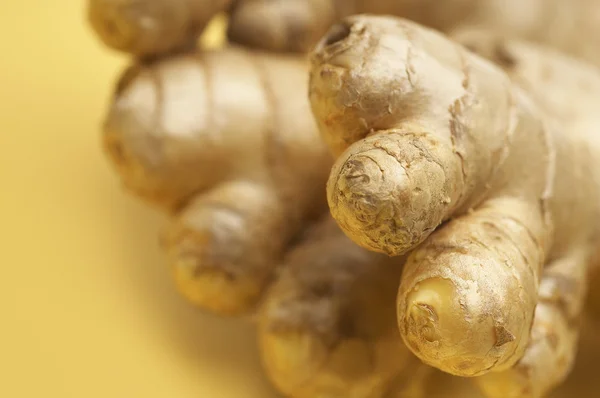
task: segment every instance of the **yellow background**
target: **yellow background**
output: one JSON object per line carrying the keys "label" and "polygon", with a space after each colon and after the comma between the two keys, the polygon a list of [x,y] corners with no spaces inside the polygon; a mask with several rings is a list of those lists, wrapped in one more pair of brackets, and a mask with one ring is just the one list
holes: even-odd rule
{"label": "yellow background", "polygon": [[[175,293],[156,242],[162,218],[124,193],[99,148],[99,128],[116,78],[127,59],[104,49],[87,28],[83,1],[5,0],[0,2],[0,345],[0,398],[60,397],[97,398],[119,397],[134,398],[275,398],[261,371],[253,328],[241,321],[216,318],[193,309]],[[588,376],[600,372],[588,367],[588,374],[577,372],[588,384],[580,387],[578,397],[596,397],[589,386],[598,379]],[[600,358],[600,349],[586,354]]]}
{"label": "yellow background", "polygon": [[157,245],[157,233],[162,224],[160,217],[123,193],[114,174],[99,149],[99,128],[114,82],[127,59],[103,49],[86,25],[83,1],[30,0],[0,2],[0,394],[2,398],[40,397],[81,398],[135,397],[220,398],[269,398],[274,396],[262,374],[252,328],[240,321],[224,320],[205,315],[189,307],[174,291]]}

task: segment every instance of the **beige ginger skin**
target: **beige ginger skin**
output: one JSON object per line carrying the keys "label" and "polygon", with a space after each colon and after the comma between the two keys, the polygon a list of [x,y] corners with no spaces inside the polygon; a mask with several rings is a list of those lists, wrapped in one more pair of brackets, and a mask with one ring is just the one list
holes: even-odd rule
{"label": "beige ginger skin", "polygon": [[232,10],[229,36],[234,42],[258,48],[276,51],[309,51],[334,22],[344,17],[361,13],[399,16],[445,32],[450,32],[463,28],[483,27],[503,35],[546,44],[600,65],[600,2],[593,0],[247,0],[239,2]]}
{"label": "beige ginger skin", "polygon": [[312,398],[319,396],[354,398],[379,398],[390,392],[392,380],[404,389],[412,383],[403,377],[403,369],[416,361],[397,333],[394,302],[403,260],[369,252],[352,243],[327,214],[325,183],[333,161],[318,133],[306,95],[288,95],[308,90],[308,63],[302,58],[260,54],[233,47],[221,50],[173,56],[154,62],[138,62],[127,70],[120,79],[104,125],[103,143],[107,154],[127,190],[172,217],[162,239],[178,290],[191,302],[204,309],[223,315],[256,314],[260,342],[266,373],[280,391],[294,398]]}
{"label": "beige ginger skin", "polygon": [[163,241],[177,285],[184,295],[199,306],[223,313],[241,313],[253,308],[291,241],[304,225],[326,209],[324,186],[332,160],[318,134],[306,96],[290,96],[288,92],[306,92],[308,75],[305,61],[299,58],[255,54],[239,49],[230,49],[177,56],[152,63],[137,63],[122,76],[105,121],[103,139],[106,152],[128,191],[172,215],[172,221],[164,234]]}
{"label": "beige ginger skin", "polygon": [[232,42],[256,48],[274,51],[308,52],[336,20],[347,16],[365,12],[382,15],[396,15],[445,32],[450,32],[464,28],[484,27],[505,35],[546,44],[594,63],[600,66],[600,3],[593,0],[237,0],[88,0],[88,19],[102,42],[113,49],[140,57],[151,57],[193,47],[199,35],[212,17],[221,12],[228,12],[230,21],[228,35]]}
{"label": "beige ginger skin", "polygon": [[199,36],[212,17],[222,11],[226,10],[232,0],[88,0],[87,10],[88,18],[91,26],[105,45],[113,49],[131,54],[138,57],[151,57],[180,50],[194,47]]}
{"label": "beige ginger skin", "polygon": [[[592,398],[596,396],[598,387],[597,368],[594,364],[600,354],[600,339],[596,332],[599,325],[592,322],[591,318],[585,317],[583,323],[582,333],[576,365],[568,379],[557,388],[543,396],[549,398]],[[413,392],[401,391],[401,395],[386,397],[387,398],[439,397],[450,398],[487,398],[486,394],[477,389],[477,385],[469,378],[455,377],[431,368],[418,369],[419,380],[413,387]],[[522,397],[531,395],[513,395],[501,390],[495,395],[504,398]],[[413,393],[416,386],[417,395]]]}
{"label": "beige ginger skin", "polygon": [[[510,389],[511,396],[537,396],[560,381],[568,371],[574,354],[577,329],[589,266],[598,261],[600,237],[600,139],[598,135],[600,100],[600,72],[560,55],[516,44],[512,75],[438,33],[405,20],[370,16],[355,16],[332,28],[313,53],[309,98],[321,131],[337,158],[326,189],[331,213],[347,235],[364,248],[396,256],[414,249],[405,264],[397,300],[398,329],[409,348],[426,363],[458,376],[484,376],[478,380],[489,396],[507,396],[499,387]],[[526,81],[538,88],[529,94]],[[512,383],[495,383],[500,377]],[[536,73],[543,67],[547,75]]]}
{"label": "beige ginger skin", "polygon": [[[526,354],[511,371],[502,373],[491,373],[478,380],[489,397],[500,397],[543,396],[554,387],[562,383],[574,364],[583,307],[589,286],[595,286],[599,271],[600,249],[586,261],[586,249],[573,249],[568,257],[553,262],[545,268],[539,290],[538,304],[535,314],[534,325]],[[553,50],[514,40],[508,40],[496,34],[478,30],[457,34],[454,39],[473,51],[501,66],[513,81],[528,92],[545,113],[553,116],[557,123],[581,137],[596,134],[592,139],[600,139],[597,135],[600,118],[595,112],[599,104],[600,84],[600,70],[590,67]],[[590,321],[586,325],[588,331],[582,344],[597,344],[598,339],[590,334],[589,329],[598,325]],[[591,294],[588,301],[592,315],[597,315],[597,310],[592,306],[599,301]],[[594,282],[588,282],[590,276],[594,278]],[[592,266],[587,267],[580,265],[588,263]]]}
{"label": "beige ginger skin", "polygon": [[434,26],[439,29],[449,29],[471,12],[476,2],[485,0],[241,0],[231,10],[228,36],[232,41],[246,46],[273,51],[305,52],[310,50],[335,21],[347,16],[367,12],[374,14],[399,15],[409,19]]}
{"label": "beige ginger skin", "polygon": [[[394,392],[418,388],[412,368],[420,363],[402,342],[397,330],[395,316],[395,297],[404,259],[387,257],[361,248],[350,241],[327,214],[323,220],[308,229],[301,242],[289,252],[276,280],[268,292],[258,316],[259,340],[264,363],[269,377],[283,394],[296,398],[330,397],[335,398],[383,398]],[[421,398],[415,394],[410,398]]]}
{"label": "beige ginger skin", "polygon": [[[280,391],[294,398],[324,396],[354,398],[379,398],[390,392],[392,380],[406,388],[402,370],[416,361],[397,333],[394,302],[403,259],[391,259],[353,244],[326,213],[325,182],[333,161],[318,134],[306,95],[290,96],[289,92],[307,92],[308,68],[306,61],[295,57],[272,56],[231,48],[218,51],[173,56],[158,62],[136,64],[122,75],[106,119],[103,138],[106,152],[128,191],[173,217],[164,234],[163,242],[178,290],[193,304],[219,314],[240,315],[256,312],[262,356],[269,377]],[[324,218],[310,228],[316,217]]]}
{"label": "beige ginger skin", "polygon": [[[211,53],[176,56],[154,63],[140,62],[122,77],[107,119],[105,145],[127,188],[172,215],[174,220],[165,233],[164,241],[179,289],[196,305],[224,314],[245,313],[262,300],[258,312],[259,338],[268,375],[281,392],[292,397],[407,398],[427,397],[422,379],[432,370],[417,363],[397,334],[394,303],[403,260],[366,251],[353,244],[329,219],[320,222],[301,237],[301,242],[278,264],[299,232],[321,212],[323,201],[317,193],[310,199],[299,198],[310,210],[290,210],[271,197],[279,195],[279,184],[287,185],[287,177],[268,179],[254,161],[263,146],[259,133],[241,139],[243,129],[254,132],[265,126],[249,116],[263,105],[243,111],[248,104],[224,100],[240,94],[240,87],[256,87],[256,80],[276,86],[279,80],[293,90],[306,90],[292,82],[303,73],[275,74],[266,64],[282,62],[281,70],[301,70],[290,65],[303,63],[288,57],[271,57],[233,49]],[[584,286],[572,266],[556,266],[558,277],[546,282],[547,310],[535,315],[552,328],[539,327],[535,346],[529,341],[528,356],[507,372],[494,372],[476,380],[489,397],[534,396],[558,383],[568,371],[574,353],[570,344],[577,339],[577,329],[562,322],[562,313],[556,310],[570,293],[576,296],[567,302],[577,318],[579,295],[585,291],[571,286]],[[284,144],[300,147],[290,152],[309,159],[308,165],[276,168],[294,178],[298,169],[310,169],[310,162],[319,163],[324,171],[320,177],[295,179],[314,195],[313,186],[323,185],[331,162],[310,123],[301,123],[295,138],[284,136]],[[310,120],[307,106],[289,96],[277,106],[266,105],[274,113],[300,122]],[[490,41],[467,41],[467,45],[486,55],[506,60],[507,54]],[[266,74],[251,80],[247,68],[252,63]],[[216,114],[221,123],[198,121],[210,114]],[[216,112],[206,110],[209,98],[217,100]],[[212,94],[213,83],[224,89],[223,97]],[[249,104],[264,104],[257,97],[248,96]],[[304,214],[299,222],[295,216],[288,224],[290,214]],[[557,337],[561,362],[556,361]],[[216,73],[226,64],[228,72]],[[241,70],[232,74],[235,63]],[[285,231],[280,238],[273,231]],[[231,114],[236,121],[226,121]],[[271,290],[266,288],[274,280]]]}
{"label": "beige ginger skin", "polygon": [[333,161],[317,131],[306,95],[288,95],[307,91],[308,65],[304,59],[251,53],[234,47],[217,51],[172,56],[157,62],[136,64],[123,74],[106,118],[103,139],[106,152],[127,190],[173,217],[164,234],[163,242],[178,290],[193,304],[219,314],[234,315],[256,313],[261,349],[268,376],[279,390],[294,398],[312,398],[319,396],[354,398],[379,398],[396,390],[419,387],[403,377],[406,367],[418,361],[403,343],[396,329],[395,298],[403,261],[367,251],[352,243],[327,214],[325,183]]}

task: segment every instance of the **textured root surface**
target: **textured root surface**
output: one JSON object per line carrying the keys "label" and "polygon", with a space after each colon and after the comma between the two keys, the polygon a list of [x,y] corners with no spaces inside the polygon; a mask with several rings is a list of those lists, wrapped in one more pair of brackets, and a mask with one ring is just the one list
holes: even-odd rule
{"label": "textured root surface", "polygon": [[331,219],[327,218],[308,238],[290,253],[279,277],[267,296],[260,318],[260,340],[265,363],[270,377],[282,392],[297,398],[327,397],[368,398],[380,398],[392,379],[401,374],[411,356],[397,333],[394,314],[394,297],[401,270],[402,259],[389,259],[357,247],[343,234]]}

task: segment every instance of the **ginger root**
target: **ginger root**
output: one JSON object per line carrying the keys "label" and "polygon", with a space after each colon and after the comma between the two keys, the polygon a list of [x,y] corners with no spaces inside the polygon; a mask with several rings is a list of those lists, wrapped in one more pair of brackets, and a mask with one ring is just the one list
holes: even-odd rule
{"label": "ginger root", "polygon": [[[600,126],[600,72],[560,54],[531,45],[516,44],[507,51],[514,56],[504,70],[439,33],[405,20],[364,15],[348,18],[328,31],[312,55],[310,100],[321,131],[337,158],[326,189],[331,213],[348,236],[367,249],[397,256],[412,251],[405,265],[398,294],[397,313],[400,332],[407,345],[421,360],[446,372],[461,376],[484,376],[477,380],[489,396],[539,397],[562,380],[570,370],[574,355],[588,271],[597,258],[600,236],[600,137],[596,131]],[[520,77],[536,88],[529,89]]]}
{"label": "ginger root", "polygon": [[266,55],[231,47],[217,51],[192,52],[151,61],[138,61],[122,74],[105,121],[103,139],[105,151],[127,190],[172,217],[162,239],[178,290],[193,304],[219,314],[240,315],[255,313],[265,369],[278,390],[295,398],[322,396],[357,398],[380,398],[389,391],[391,383],[406,383],[401,371],[418,360],[408,351],[397,331],[395,316],[396,281],[400,276],[402,259],[391,259],[365,250],[352,243],[326,213],[325,182],[333,161],[319,135],[305,94],[308,86],[308,63],[303,57]]}
{"label": "ginger root", "polygon": [[546,44],[600,65],[600,3],[594,0],[368,0],[244,0],[232,9],[229,36],[232,41],[252,47],[277,51],[308,51],[329,28],[335,22],[344,17],[361,13],[399,16],[447,33],[464,28],[485,28],[503,35]]}
{"label": "ginger root", "polygon": [[239,315],[255,311],[266,372],[280,391],[295,398],[326,396],[344,398],[382,398],[393,383],[405,382],[402,371],[417,360],[403,343],[397,331],[395,316],[395,297],[404,259],[388,257],[362,249],[350,241],[326,213],[325,182],[333,161],[317,132],[306,96],[287,94],[307,91],[308,67],[304,59],[250,53],[231,47],[224,50],[175,56],[156,62],[135,64],[123,75],[106,119],[104,138],[105,150],[129,191],[173,217],[162,238],[178,290],[196,306],[221,314]]}
{"label": "ginger root", "polygon": [[395,319],[395,297],[404,259],[387,257],[362,249],[350,241],[328,215],[311,229],[302,240],[288,255],[276,280],[266,296],[258,317],[261,350],[268,375],[282,393],[297,398],[329,397],[342,398],[381,398],[392,388],[397,389],[396,384],[406,385],[412,377],[408,368],[416,365],[418,361],[405,346],[398,334]]}
{"label": "ginger root", "polygon": [[442,29],[449,29],[472,12],[477,0],[307,0],[242,0],[231,10],[228,36],[232,42],[255,48],[277,51],[308,52],[330,27],[335,22],[344,17],[365,12],[375,14],[398,15]]}
{"label": "ginger root", "polygon": [[[574,248],[566,255],[547,264],[538,291],[539,298],[528,348],[523,358],[509,372],[491,373],[478,380],[482,388],[488,391],[488,397],[501,397],[542,396],[562,382],[570,372],[574,363],[579,334],[579,328],[588,286],[594,285],[588,281],[588,274],[598,271],[600,250]],[[553,50],[543,48],[521,41],[509,40],[496,34],[482,31],[461,32],[453,38],[468,48],[501,66],[510,79],[524,89],[545,114],[551,115],[562,128],[580,137],[592,133],[600,124],[600,118],[595,113],[599,104],[600,84],[600,70],[582,64]],[[583,103],[574,102],[575,97]],[[591,139],[600,139],[597,135]]]}
{"label": "ginger root", "polygon": [[[119,26],[128,34],[114,46],[142,58],[121,77],[105,124],[104,147],[128,189],[173,217],[162,238],[177,287],[194,304],[221,314],[244,314],[256,309],[263,359],[268,375],[282,393],[295,398],[427,398],[427,376],[435,372],[412,355],[397,332],[394,303],[404,258],[390,258],[358,247],[327,217],[310,227],[326,206],[322,192],[332,161],[316,132],[307,101],[301,93],[306,92],[306,63],[300,58],[255,54],[236,48],[204,53],[193,52],[159,60],[154,56],[189,48],[203,25],[188,15],[160,11],[149,19],[139,13]],[[523,319],[534,319],[531,340],[528,330],[515,352],[522,351],[521,359],[501,372],[493,372],[475,379],[488,396],[537,396],[563,379],[571,365],[578,336],[577,319],[584,290],[588,252],[584,249],[556,257],[543,273],[519,265],[519,250],[529,251],[525,262],[538,263],[546,253],[538,253],[537,240],[509,221],[514,240],[522,240],[523,247],[509,247],[488,260],[493,267],[499,261],[516,262],[522,275],[522,310],[506,316],[505,329],[527,325]],[[427,301],[431,300],[449,324],[457,320],[444,311],[452,310],[453,301],[438,300],[456,293],[433,277],[420,285],[417,307],[425,308],[425,318],[417,313],[416,320],[427,321]],[[156,19],[151,32],[131,33],[139,16],[141,22]],[[511,285],[486,292],[490,303],[511,289]],[[483,237],[486,222],[497,216],[493,208],[480,220]],[[427,337],[438,332],[427,324],[417,332]],[[348,30],[342,25],[333,36],[343,39]],[[123,8],[113,8],[115,21],[121,21]],[[529,213],[518,202],[509,202],[518,212]],[[541,222],[539,236],[552,235]],[[209,15],[218,12],[218,8],[197,9]],[[506,341],[511,335],[495,328]],[[182,24],[196,28],[177,31]],[[480,333],[483,342],[491,334]],[[539,302],[535,313],[530,307]],[[503,307],[490,309],[501,313]]]}
{"label": "ginger root", "polygon": [[[105,124],[104,139],[105,150],[129,191],[173,217],[162,238],[178,290],[191,302],[200,307],[221,314],[237,315],[255,312],[266,372],[280,391],[295,398],[322,396],[357,398],[381,398],[394,379],[403,381],[401,371],[416,360],[401,340],[395,322],[395,297],[403,259],[391,259],[362,249],[349,240],[326,213],[325,182],[333,160],[318,135],[306,96],[288,94],[307,91],[308,65],[302,58],[261,55],[230,47],[224,50],[175,56],[151,63],[139,63],[131,67],[120,80]],[[317,217],[324,219],[311,227]]]}
{"label": "ginger root", "polygon": [[139,57],[150,57],[194,47],[199,36],[204,28],[213,17],[229,7],[231,0],[88,0],[87,14],[89,22],[98,36],[106,46],[119,51],[129,53]]}
{"label": "ginger root", "polygon": [[107,154],[128,190],[172,215],[172,221],[164,234],[163,241],[177,285],[184,295],[199,306],[223,313],[241,313],[253,308],[291,241],[307,222],[325,211],[324,185],[332,160],[317,132],[306,96],[288,94],[307,91],[307,63],[301,58],[255,54],[239,49],[229,49],[176,56],[152,63],[137,63],[125,73],[120,81],[105,122],[103,139]]}

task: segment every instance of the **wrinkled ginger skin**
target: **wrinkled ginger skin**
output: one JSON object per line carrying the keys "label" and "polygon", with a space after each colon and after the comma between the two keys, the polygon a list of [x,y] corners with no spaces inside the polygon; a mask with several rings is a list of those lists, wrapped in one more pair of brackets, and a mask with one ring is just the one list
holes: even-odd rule
{"label": "wrinkled ginger skin", "polygon": [[[520,92],[511,92],[509,79],[490,64],[476,58],[441,36],[410,23],[395,23],[395,19],[361,17],[347,19],[345,32],[336,27],[313,55],[310,89],[312,108],[324,138],[338,159],[331,173],[327,191],[331,212],[346,233],[365,248],[391,255],[403,254],[420,243],[452,215],[464,214],[491,196],[496,184],[495,197],[507,196],[517,190],[537,208],[538,220],[543,223],[548,215],[545,194],[550,189],[554,158],[549,135],[545,132],[543,123],[530,115],[529,102]],[[515,179],[516,171],[523,167],[531,171]],[[486,94],[489,101],[480,104],[477,96]],[[546,237],[535,236],[541,244]],[[340,40],[329,43],[331,38]]]}
{"label": "wrinkled ginger skin", "polygon": [[[505,201],[492,203],[479,209],[476,215],[467,219],[457,219],[432,236],[408,260],[398,294],[398,320],[401,332],[407,344],[425,362],[453,374],[461,376],[476,376],[486,373],[489,369],[501,370],[511,368],[523,354],[527,344],[537,298],[537,280],[539,270],[530,268],[528,264],[541,264],[543,260],[541,253],[525,228],[506,217],[499,209],[521,215],[532,210],[517,203]],[[522,244],[520,249],[505,240],[505,236]],[[492,250],[488,245],[492,242],[504,242]]]}
{"label": "wrinkled ginger skin", "polygon": [[223,313],[245,312],[254,305],[293,236],[311,219],[326,209],[323,189],[332,160],[319,136],[305,96],[290,96],[288,92],[307,92],[307,63],[301,58],[253,54],[240,49],[230,49],[176,56],[158,62],[137,64],[124,74],[119,84],[105,122],[103,138],[107,154],[128,191],[173,216],[172,222],[164,233],[163,240],[178,285],[183,294],[199,306]]}
{"label": "wrinkled ginger skin", "polygon": [[221,314],[241,314],[256,309],[263,360],[269,376],[280,391],[295,398],[330,396],[353,398],[381,398],[393,381],[405,387],[402,370],[417,361],[399,337],[395,320],[395,297],[403,259],[393,259],[359,248],[348,239],[329,216],[302,234],[316,215],[327,213],[324,187],[333,160],[318,134],[306,95],[289,95],[308,91],[307,63],[299,58],[272,56],[233,49],[171,57],[159,62],[136,64],[122,75],[106,120],[103,138],[106,152],[128,190],[173,217],[162,239],[177,287],[191,303]]}
{"label": "wrinkled ginger skin", "polygon": [[[593,277],[598,271],[598,249],[587,245],[561,248],[560,244],[556,244],[557,260],[550,262],[545,269],[539,290],[539,301],[528,347],[522,359],[511,369],[505,372],[491,373],[477,380],[481,388],[491,398],[520,397],[540,397],[545,396],[564,381],[575,365],[584,306],[589,286],[594,286]],[[489,32],[476,30],[455,35],[454,39],[479,54],[501,66],[514,82],[527,91],[545,113],[552,116],[572,138],[580,150],[572,156],[586,156],[588,143],[586,137],[600,125],[600,117],[598,113],[600,86],[600,73],[597,68],[585,65],[554,50],[515,40]],[[586,201],[597,193],[598,186],[588,182],[572,193],[572,202]],[[573,215],[570,206],[561,207],[555,217],[561,225]],[[572,164],[564,165],[557,170],[557,179],[561,179],[560,172],[574,173]],[[590,299],[593,306],[594,300],[593,294]],[[591,157],[583,162],[593,161]],[[574,170],[578,175],[582,170]]]}
{"label": "wrinkled ginger skin", "polygon": [[88,0],[88,19],[92,27],[102,42],[110,48],[139,57],[151,57],[193,47],[200,34],[211,18],[228,7],[232,0]]}
{"label": "wrinkled ginger skin", "polygon": [[554,193],[551,201],[552,217],[557,235],[553,240],[552,258],[567,256],[578,250],[577,246],[582,245],[586,247],[593,270],[600,270],[600,250],[596,243],[600,241],[600,226],[596,221],[600,219],[600,199],[592,199],[600,197],[600,169],[597,165],[600,152],[600,115],[597,111],[600,107],[600,69],[551,48],[493,33],[475,29],[456,33],[453,38],[465,47],[501,67],[515,85],[526,92],[528,97],[534,101],[543,119],[553,133],[553,140],[557,149],[554,182]]}
{"label": "wrinkled ginger skin", "polygon": [[331,213],[345,233],[363,248],[397,256],[413,249],[405,267],[398,295],[398,324],[405,343],[422,361],[454,375],[474,376],[511,369],[525,354],[538,298],[538,290],[544,264],[567,258],[575,251],[587,252],[580,267],[589,268],[591,250],[599,245],[600,211],[600,196],[600,141],[596,132],[600,123],[587,114],[564,125],[553,118],[501,69],[440,34],[405,20],[364,15],[351,17],[331,29],[312,53],[310,99],[320,130],[337,158],[326,189]]}
{"label": "wrinkled ginger skin", "polygon": [[259,335],[263,361],[269,377],[283,394],[296,398],[330,397],[361,398],[381,398],[394,382],[406,381],[404,375],[417,361],[404,344],[397,332],[395,317],[395,298],[404,258],[389,258],[360,248],[348,239],[328,215],[307,233],[302,242],[288,254],[277,280],[270,289],[259,314]]}

